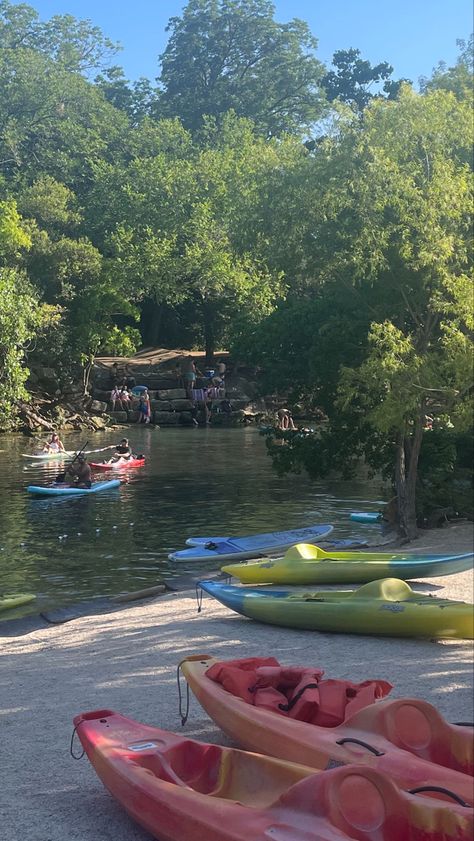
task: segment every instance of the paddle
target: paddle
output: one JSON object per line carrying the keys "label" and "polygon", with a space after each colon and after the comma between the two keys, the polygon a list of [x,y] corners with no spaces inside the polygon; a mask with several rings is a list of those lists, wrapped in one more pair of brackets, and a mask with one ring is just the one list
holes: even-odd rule
{"label": "paddle", "polygon": [[[84,451],[88,443],[88,441],[86,441],[86,442],[80,450],[76,452],[76,454],[72,460],[69,466],[70,467],[78,458]],[[63,472],[63,473],[57,475],[55,481],[57,483],[61,483],[65,481],[66,473],[67,472]]]}

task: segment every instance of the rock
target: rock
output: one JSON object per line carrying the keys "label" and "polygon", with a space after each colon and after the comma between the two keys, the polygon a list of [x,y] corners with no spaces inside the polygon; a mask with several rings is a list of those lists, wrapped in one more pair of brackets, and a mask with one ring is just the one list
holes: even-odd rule
{"label": "rock", "polygon": [[187,397],[185,389],[177,388],[171,388],[169,389],[159,389],[157,393],[157,397],[161,400],[176,400],[180,399],[184,400]]}
{"label": "rock", "polygon": [[158,424],[161,426],[166,426],[177,425],[179,422],[179,414],[174,412],[162,412],[154,411],[154,423]]}
{"label": "rock", "polygon": [[106,402],[106,403],[110,401],[111,390],[102,390],[94,388],[93,391],[93,398],[100,401]]}
{"label": "rock", "polygon": [[151,409],[155,411],[171,411],[171,402],[164,400],[151,400]]}
{"label": "rock", "polygon": [[118,411],[116,412],[111,412],[109,413],[110,417],[114,422],[119,423],[125,423],[128,421],[128,417],[127,412],[123,411]]}
{"label": "rock", "polygon": [[90,417],[89,420],[89,424],[94,427],[94,429],[98,430],[105,429],[107,426],[107,422],[104,418],[98,417]]}
{"label": "rock", "polygon": [[176,400],[171,400],[171,410],[181,412],[186,411],[191,411],[193,407],[193,403],[187,399],[180,399]]}
{"label": "rock", "polygon": [[179,413],[178,418],[179,416],[179,422],[180,424],[189,426],[193,425],[193,419],[191,413],[187,411],[186,411]]}
{"label": "rock", "polygon": [[134,423],[138,421],[138,414],[139,414],[137,410],[131,410],[125,413],[124,413],[127,417],[129,423]]}
{"label": "rock", "polygon": [[107,403],[100,401],[96,400],[92,400],[91,404],[90,405],[90,411],[96,414],[100,414],[104,413],[107,409]]}

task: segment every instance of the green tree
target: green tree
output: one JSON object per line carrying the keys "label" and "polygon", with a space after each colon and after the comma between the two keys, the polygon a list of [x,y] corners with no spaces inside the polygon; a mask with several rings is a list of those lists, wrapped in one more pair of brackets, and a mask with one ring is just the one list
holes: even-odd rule
{"label": "green tree", "polygon": [[430,79],[421,78],[421,87],[422,91],[441,90],[453,92],[458,98],[472,102],[474,91],[474,37],[472,34],[468,41],[460,39],[456,41],[459,49],[459,55],[454,66],[448,67],[445,62],[440,62],[434,70]]}
{"label": "green tree", "polygon": [[[321,80],[321,85],[324,89],[329,103],[337,100],[347,103],[356,110],[362,111],[374,97],[380,97],[385,93],[388,99],[394,99],[398,96],[402,83],[411,83],[408,79],[390,80],[394,68],[386,61],[373,66],[369,61],[361,59],[359,49],[352,48],[347,50],[339,50],[334,53],[332,63],[336,69],[328,71]],[[370,88],[375,85],[376,93],[372,92]],[[383,82],[382,93],[378,86]]]}
{"label": "green tree", "polygon": [[168,28],[171,34],[166,48],[161,57],[162,67],[161,78],[162,92],[158,105],[160,114],[179,117],[185,126],[194,133],[202,127],[204,115],[213,116],[219,123],[227,111],[234,110],[237,115],[251,118],[260,132],[267,136],[279,135],[283,132],[300,132],[320,116],[322,109],[319,81],[324,69],[315,57],[316,43],[305,22],[295,19],[286,24],[279,24],[274,19],[274,5],[266,0],[189,0],[181,17],[171,18]]}

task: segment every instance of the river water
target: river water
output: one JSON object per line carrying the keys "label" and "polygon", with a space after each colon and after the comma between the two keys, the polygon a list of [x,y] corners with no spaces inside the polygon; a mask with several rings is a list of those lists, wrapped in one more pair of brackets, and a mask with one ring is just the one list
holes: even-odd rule
{"label": "river water", "polygon": [[[301,527],[316,523],[332,523],[335,527],[333,537],[377,538],[379,526],[351,524],[348,513],[359,510],[376,510],[382,502],[380,481],[370,481],[361,473],[360,479],[349,482],[336,479],[312,483],[304,476],[278,477],[272,469],[264,441],[255,428],[232,428],[154,429],[138,427],[128,430],[133,450],[146,454],[146,467],[129,471],[120,489],[87,497],[35,498],[26,494],[26,485],[50,482],[61,468],[58,463],[38,464],[23,458],[20,454],[34,452],[33,442],[21,435],[0,436],[0,593],[34,592],[38,600],[27,607],[1,614],[4,619],[88,599],[138,590],[155,584],[170,574],[202,571],[196,565],[170,562],[167,553],[184,546],[186,537],[193,535],[237,535]],[[100,448],[119,440],[120,432],[90,434],[88,449]],[[67,448],[81,447],[85,438],[75,433],[62,437]],[[88,456],[99,461],[107,455]]]}

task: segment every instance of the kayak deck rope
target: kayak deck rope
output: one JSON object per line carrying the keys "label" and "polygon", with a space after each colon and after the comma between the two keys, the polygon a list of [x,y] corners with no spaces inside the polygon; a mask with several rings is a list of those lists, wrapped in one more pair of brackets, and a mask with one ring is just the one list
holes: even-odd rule
{"label": "kayak deck rope", "polygon": [[414,795],[419,793],[428,792],[434,792],[443,794],[452,798],[455,802],[464,807],[470,808],[470,804],[464,801],[460,796],[448,789],[444,787],[438,786],[423,786],[408,790],[408,793]]}
{"label": "kayak deck rope", "polygon": [[342,746],[347,743],[352,743],[360,745],[368,750],[376,756],[380,756],[384,755],[384,751],[378,751],[377,749],[365,742],[356,738],[347,737],[339,740],[335,743]]}
{"label": "kayak deck rope", "polygon": [[201,588],[199,583],[197,584],[196,585],[196,594],[197,608],[197,612],[200,613],[202,609],[203,595],[203,589]]}
{"label": "kayak deck rope", "polygon": [[181,720],[181,725],[184,726],[188,719],[189,714],[190,696],[189,685],[186,680],[186,707],[183,713],[183,701],[181,685],[180,679],[181,671],[181,664],[179,664],[177,668],[177,681],[178,691],[179,713]]}
{"label": "kayak deck rope", "polygon": [[83,748],[81,753],[78,755],[74,753],[74,739],[77,731],[77,727],[74,727],[71,738],[70,747],[70,753],[74,760],[81,760],[85,753],[85,749]]}

